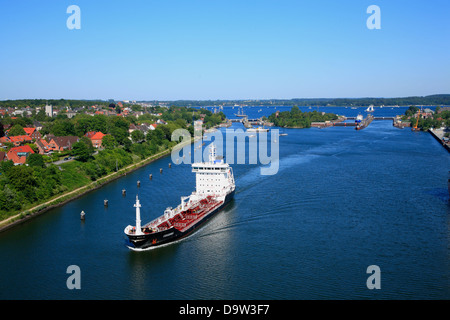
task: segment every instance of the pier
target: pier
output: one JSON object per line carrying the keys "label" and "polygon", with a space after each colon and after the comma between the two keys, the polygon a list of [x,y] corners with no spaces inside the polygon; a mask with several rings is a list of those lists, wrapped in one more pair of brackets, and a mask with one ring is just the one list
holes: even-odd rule
{"label": "pier", "polygon": [[[393,121],[393,125],[396,126],[396,117],[375,117],[371,114],[367,114],[366,118],[362,119],[360,123],[354,122],[345,122],[348,120],[356,120],[356,117],[351,117],[339,116],[339,119],[331,121],[319,122],[312,122],[310,127],[316,127],[320,129],[330,127],[353,127],[357,130],[361,130],[369,126],[371,122],[375,120],[380,121],[386,120]],[[248,119],[247,115],[237,119],[228,119],[227,121],[229,125],[239,122],[243,124],[245,128],[252,128],[253,125],[266,126],[273,126],[273,123],[263,121],[262,118],[252,119]]]}
{"label": "pier", "polygon": [[360,123],[354,122],[344,122],[350,120],[356,120],[356,117],[350,117],[340,116],[338,120],[329,121],[321,122],[312,122],[310,127],[316,127],[321,129],[323,128],[336,126],[337,127],[355,127],[356,130],[360,130],[365,128],[370,125],[373,120],[389,120],[393,121],[394,126],[396,117],[375,117],[369,113],[366,118],[362,119]]}
{"label": "pier", "polygon": [[441,129],[432,129],[428,130],[431,134],[439,143],[443,145],[446,150],[450,152],[450,145],[449,147],[450,142],[448,138],[445,137],[445,130]]}
{"label": "pier", "polygon": [[357,130],[361,130],[367,127],[374,119],[374,117],[370,114],[365,118],[361,121],[361,122],[357,124],[355,129]]}

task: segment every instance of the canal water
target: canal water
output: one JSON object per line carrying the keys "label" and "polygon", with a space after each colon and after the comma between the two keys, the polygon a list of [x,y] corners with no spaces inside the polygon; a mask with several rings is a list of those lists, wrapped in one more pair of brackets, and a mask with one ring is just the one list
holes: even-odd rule
{"label": "canal water", "polygon": [[[394,128],[391,121],[373,121],[369,127],[360,131],[347,127],[299,129],[279,129],[285,136],[278,137],[279,169],[275,175],[261,175],[262,164],[233,164],[237,193],[231,204],[194,235],[176,244],[145,252],[133,252],[125,247],[123,229],[135,219],[134,203],[137,193],[142,202],[141,219],[146,222],[160,215],[166,207],[178,205],[181,196],[190,195],[196,180],[188,164],[167,166],[172,162],[170,155],[63,206],[0,234],[0,299],[370,299],[450,299],[450,212],[447,182],[450,160],[448,152],[428,133]],[[366,283],[369,276],[367,269],[371,264],[379,267],[380,289],[368,289]],[[66,269],[73,265],[79,266],[81,289],[68,289],[67,280],[71,275]],[[337,108],[322,108],[319,110],[354,116],[365,109]],[[375,116],[388,116],[403,113],[405,109],[376,108]],[[244,108],[256,117],[270,114],[275,108]],[[224,110],[230,118],[238,110],[230,107]],[[82,209],[86,214],[86,221],[79,220]],[[244,129],[239,122],[230,129]],[[104,208],[103,200],[108,198],[109,206]],[[126,189],[126,196],[122,196],[122,189]]]}

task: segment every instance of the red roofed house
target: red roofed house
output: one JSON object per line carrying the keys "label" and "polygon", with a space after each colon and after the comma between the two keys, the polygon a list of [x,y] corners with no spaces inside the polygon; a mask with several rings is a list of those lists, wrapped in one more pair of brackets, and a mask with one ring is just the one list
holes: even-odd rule
{"label": "red roofed house", "polygon": [[8,159],[13,161],[15,165],[25,164],[27,157],[31,154],[35,154],[29,145],[25,145],[25,146],[14,147],[9,150],[7,154]]}
{"label": "red roofed house", "polygon": [[9,139],[14,145],[14,146],[18,146],[25,143],[30,142],[32,141],[31,137],[30,137],[27,135],[21,135],[17,136],[10,136]]}
{"label": "red roofed house", "polygon": [[8,143],[11,142],[9,138],[6,136],[4,136],[0,138],[0,147],[4,145],[6,144],[4,143]]}
{"label": "red roofed house", "polygon": [[45,154],[49,152],[50,151],[48,147],[48,143],[47,141],[43,139],[39,139],[38,141],[37,139],[35,143],[38,148],[39,152],[39,154]]}
{"label": "red roofed house", "polygon": [[95,148],[100,148],[102,145],[102,140],[105,135],[101,132],[96,132],[91,138],[92,143]]}
{"label": "red roofed house", "polygon": [[33,140],[38,140],[42,138],[41,133],[34,128],[25,127],[23,129],[28,136]]}
{"label": "red roofed house", "polygon": [[95,148],[97,148],[101,147],[103,137],[107,134],[103,134],[102,132],[89,131],[91,132],[88,132],[84,135],[87,137],[91,140],[92,144]]}
{"label": "red roofed house", "polygon": [[90,140],[92,137],[93,136],[97,133],[94,131],[91,131],[87,132],[84,136],[88,137]]}
{"label": "red roofed house", "polygon": [[73,144],[79,141],[79,138],[76,136],[61,136],[59,137],[53,137],[48,144],[48,149],[51,151],[58,151],[71,150]]}

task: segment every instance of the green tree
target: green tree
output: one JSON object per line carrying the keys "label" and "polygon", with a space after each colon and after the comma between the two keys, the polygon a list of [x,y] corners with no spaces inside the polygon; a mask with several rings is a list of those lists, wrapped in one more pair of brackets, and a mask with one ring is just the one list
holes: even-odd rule
{"label": "green tree", "polygon": [[115,139],[118,143],[124,145],[128,139],[129,133],[127,129],[124,129],[120,127],[113,127],[110,129],[110,133]]}
{"label": "green tree", "polygon": [[69,120],[67,119],[62,119],[60,120],[56,120],[54,121],[52,126],[50,132],[56,136],[72,136],[76,135],[74,124]]}
{"label": "green tree", "polygon": [[84,136],[80,138],[79,142],[80,142],[84,143],[87,147],[90,154],[94,153],[95,152],[95,148],[93,146],[91,139],[87,138],[89,137]]}
{"label": "green tree", "polygon": [[30,155],[29,155],[27,159],[27,164],[32,167],[43,167],[45,166],[43,158],[41,154],[35,153]]}
{"label": "green tree", "polygon": [[22,126],[18,124],[17,124],[13,126],[12,126],[8,132],[8,136],[15,136],[24,135],[26,134]]}
{"label": "green tree", "polygon": [[134,130],[131,134],[132,141],[135,143],[143,141],[145,138],[145,136],[143,132],[139,130]]}
{"label": "green tree", "polygon": [[415,114],[420,110],[419,108],[414,106],[410,106],[405,112],[406,117],[407,116],[411,116]]}
{"label": "green tree", "polygon": [[72,153],[76,158],[76,160],[83,162],[84,162],[88,161],[91,155],[89,151],[89,150],[88,146],[84,143],[80,141],[75,143],[74,143],[72,147]]}
{"label": "green tree", "polygon": [[12,160],[7,160],[9,161],[4,161],[0,162],[0,172],[6,175],[10,168],[14,167],[14,164]]}
{"label": "green tree", "polygon": [[36,120],[41,121],[45,121],[47,117],[44,109],[43,108],[41,109],[37,113],[35,117]]}
{"label": "green tree", "polygon": [[102,144],[103,148],[108,149],[112,149],[116,148],[118,144],[116,140],[113,136],[108,134],[109,135],[105,135],[102,140]]}
{"label": "green tree", "polygon": [[15,166],[10,168],[6,174],[9,182],[16,190],[23,190],[30,186],[36,186],[36,181],[34,176],[34,172],[33,168],[25,166]]}
{"label": "green tree", "polygon": [[[0,190],[0,212],[5,212],[15,210],[19,210],[22,206],[20,199],[16,191],[10,189],[8,185],[6,185],[3,190]],[[7,218],[5,217],[7,216],[3,217],[2,218]],[[0,216],[1,217],[1,213]]]}
{"label": "green tree", "polygon": [[91,117],[91,126],[89,129],[89,131],[93,131],[105,133],[107,132],[107,123],[108,117],[104,115],[100,114],[98,115],[93,116],[95,117]]}

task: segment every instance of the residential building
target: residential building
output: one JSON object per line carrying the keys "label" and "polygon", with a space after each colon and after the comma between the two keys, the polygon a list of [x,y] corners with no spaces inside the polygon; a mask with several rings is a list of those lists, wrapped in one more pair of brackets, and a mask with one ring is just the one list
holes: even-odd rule
{"label": "residential building", "polygon": [[14,144],[14,146],[18,146],[22,144],[29,143],[27,142],[32,142],[32,138],[27,135],[21,135],[17,136],[12,136],[8,137],[10,141],[10,142]]}
{"label": "residential building", "polygon": [[93,147],[98,148],[100,148],[102,145],[102,141],[103,137],[107,134],[103,134],[102,132],[89,131],[91,132],[88,132],[84,135],[87,137],[91,140]]}
{"label": "residential building", "polygon": [[73,144],[79,141],[79,137],[75,136],[67,136],[55,137],[56,136],[52,137],[48,144],[48,149],[51,151],[60,151],[71,150]]}
{"label": "residential building", "polygon": [[11,142],[9,138],[6,136],[4,136],[0,138],[0,147],[4,146],[6,143],[10,143]]}
{"label": "residential building", "polygon": [[95,148],[100,148],[102,145],[102,140],[105,135],[101,132],[97,132],[96,134],[91,137],[92,144],[94,147]]}
{"label": "residential building", "polygon": [[16,165],[20,165],[25,163],[27,159],[27,158],[30,154],[34,154],[34,152],[29,145],[25,145],[25,146],[14,147],[9,150],[7,154],[7,156],[8,160],[12,160],[15,166]]}
{"label": "residential building", "polygon": [[48,142],[44,139],[39,139],[38,141],[37,139],[35,143],[38,148],[39,154],[47,154],[50,150],[48,146]]}
{"label": "residential building", "polygon": [[24,127],[26,128],[23,128],[26,134],[33,140],[37,140],[42,138],[42,136],[40,132],[33,127],[32,128],[28,127]]}
{"label": "residential building", "polygon": [[93,136],[97,133],[94,131],[91,131],[87,132],[84,136],[88,137],[90,140],[92,137]]}
{"label": "residential building", "polygon": [[42,125],[39,121],[35,120],[34,122],[33,120],[33,125],[36,129],[36,131],[40,131],[41,130],[43,126]]}

